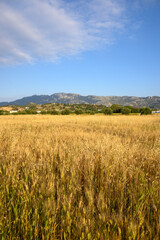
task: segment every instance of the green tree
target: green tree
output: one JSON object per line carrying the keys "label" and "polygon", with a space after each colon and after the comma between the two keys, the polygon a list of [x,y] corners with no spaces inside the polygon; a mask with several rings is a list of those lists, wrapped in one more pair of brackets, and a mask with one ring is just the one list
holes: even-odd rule
{"label": "green tree", "polygon": [[89,114],[91,115],[95,115],[95,112],[94,111],[90,111]]}
{"label": "green tree", "polygon": [[130,112],[133,113],[139,113],[140,111],[140,109],[132,106],[124,106],[132,111]]}
{"label": "green tree", "polygon": [[109,107],[108,107],[104,110],[104,114],[107,115],[112,115],[113,114],[113,110]]}
{"label": "green tree", "polygon": [[30,110],[36,110],[37,109],[37,105],[35,103],[31,103],[25,106],[29,107]]}
{"label": "green tree", "polygon": [[141,108],[140,111],[141,115],[148,115],[152,114],[152,110],[148,107],[144,108]]}
{"label": "green tree", "polygon": [[43,110],[41,112],[42,116],[43,115],[47,114],[47,111]]}
{"label": "green tree", "polygon": [[117,104],[113,104],[111,107],[111,108],[113,111],[113,113],[121,113],[123,107],[122,106]]}
{"label": "green tree", "polygon": [[131,109],[124,107],[123,107],[121,111],[121,113],[125,115],[129,115],[131,113]]}
{"label": "green tree", "polygon": [[51,115],[58,115],[59,114],[58,111],[54,110],[52,110],[51,113]]}
{"label": "green tree", "polygon": [[63,110],[62,110],[61,114],[64,115],[69,115],[71,112],[67,109]]}
{"label": "green tree", "polygon": [[76,115],[84,114],[82,113],[84,112],[80,109],[76,109],[75,112]]}
{"label": "green tree", "polygon": [[0,110],[0,115],[3,115],[4,113],[4,111],[2,110]]}

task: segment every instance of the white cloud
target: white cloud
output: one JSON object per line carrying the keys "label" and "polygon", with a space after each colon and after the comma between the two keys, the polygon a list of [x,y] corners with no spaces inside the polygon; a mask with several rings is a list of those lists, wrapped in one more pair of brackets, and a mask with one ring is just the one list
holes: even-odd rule
{"label": "white cloud", "polygon": [[76,1],[72,0],[68,1],[62,0],[13,0],[0,0],[0,64],[3,65],[15,64],[45,60],[46,61],[53,61],[63,56],[69,56],[87,50],[92,49],[103,43],[111,43],[114,32],[125,30],[126,20],[126,0],[78,0]]}
{"label": "white cloud", "polygon": [[72,18],[66,13],[64,9],[59,8],[53,5],[50,5],[49,1],[37,0],[32,0],[22,1],[16,9],[16,5],[6,4],[3,2],[0,3],[0,60],[1,63],[19,63],[28,61],[29,62],[35,59],[43,59],[51,61],[55,60],[56,58],[60,56],[73,54],[84,49],[83,43],[85,39],[89,38],[80,23]]}

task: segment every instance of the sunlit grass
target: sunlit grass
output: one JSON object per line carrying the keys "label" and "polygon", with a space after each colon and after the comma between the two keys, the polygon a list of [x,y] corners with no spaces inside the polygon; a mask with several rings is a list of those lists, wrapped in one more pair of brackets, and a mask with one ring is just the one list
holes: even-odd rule
{"label": "sunlit grass", "polygon": [[155,116],[40,116],[0,116],[0,239],[70,239],[92,239],[160,239],[160,116]]}

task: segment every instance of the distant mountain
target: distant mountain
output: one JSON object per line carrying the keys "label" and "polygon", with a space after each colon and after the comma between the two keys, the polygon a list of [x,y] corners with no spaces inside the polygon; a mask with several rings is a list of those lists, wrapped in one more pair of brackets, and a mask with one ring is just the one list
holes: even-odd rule
{"label": "distant mountain", "polygon": [[6,102],[0,102],[0,106],[4,106],[10,103]]}
{"label": "distant mountain", "polygon": [[158,96],[148,97],[144,97],[124,96],[121,97],[117,96],[97,96],[93,95],[83,96],[79,94],[65,93],[55,93],[51,95],[35,95],[27,97],[10,102],[2,102],[1,101],[0,106],[11,105],[26,105],[32,102],[33,103],[37,104],[56,103],[63,103],[74,104],[78,103],[89,104],[101,104],[105,105],[110,106],[114,104],[119,104],[123,106],[127,106],[128,105],[136,107],[142,107],[147,106],[151,108],[156,108],[160,109],[160,97]]}

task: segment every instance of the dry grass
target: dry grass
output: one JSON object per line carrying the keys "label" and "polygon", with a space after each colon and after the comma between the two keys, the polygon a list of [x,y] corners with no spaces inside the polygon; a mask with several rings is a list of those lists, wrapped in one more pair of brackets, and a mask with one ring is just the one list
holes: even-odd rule
{"label": "dry grass", "polygon": [[0,116],[0,123],[0,236],[0,240],[17,239],[23,240],[28,239],[38,240],[43,239],[68,239],[78,240],[83,239],[87,240],[100,239],[160,239],[160,116],[155,116]]}

